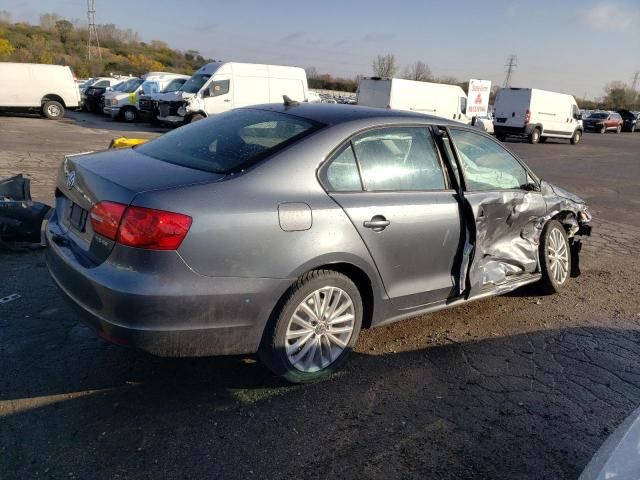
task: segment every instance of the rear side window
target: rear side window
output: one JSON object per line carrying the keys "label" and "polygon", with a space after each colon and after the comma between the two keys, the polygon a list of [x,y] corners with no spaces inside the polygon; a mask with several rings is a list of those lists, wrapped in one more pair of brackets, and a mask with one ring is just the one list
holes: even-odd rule
{"label": "rear side window", "polygon": [[323,183],[328,190],[336,192],[355,191],[361,191],[362,189],[358,167],[350,142],[330,163],[322,174]]}
{"label": "rear side window", "polygon": [[427,128],[415,127],[399,127],[397,128],[386,128],[362,134],[353,139],[353,144],[362,175],[362,179],[365,189],[371,191],[445,190],[445,181],[433,140]]}
{"label": "rear side window", "polygon": [[157,159],[172,163],[206,171],[225,174],[240,170],[270,155],[321,128],[323,125],[303,118],[275,112],[253,109],[238,109],[233,111],[218,115],[172,131],[148,143],[136,147],[137,151]]}

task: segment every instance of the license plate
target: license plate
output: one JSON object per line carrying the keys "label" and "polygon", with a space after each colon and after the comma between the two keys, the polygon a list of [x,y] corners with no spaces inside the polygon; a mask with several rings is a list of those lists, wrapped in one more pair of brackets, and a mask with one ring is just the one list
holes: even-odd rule
{"label": "license plate", "polygon": [[85,231],[87,217],[89,212],[73,202],[70,209],[69,217],[69,221],[72,226],[76,229],[81,232]]}

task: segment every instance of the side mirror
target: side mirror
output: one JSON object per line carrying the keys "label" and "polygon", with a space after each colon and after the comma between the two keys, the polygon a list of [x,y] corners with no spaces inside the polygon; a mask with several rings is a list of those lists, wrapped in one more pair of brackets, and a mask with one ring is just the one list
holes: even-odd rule
{"label": "side mirror", "polygon": [[205,98],[213,96],[210,88],[208,87],[202,91],[202,97]]}

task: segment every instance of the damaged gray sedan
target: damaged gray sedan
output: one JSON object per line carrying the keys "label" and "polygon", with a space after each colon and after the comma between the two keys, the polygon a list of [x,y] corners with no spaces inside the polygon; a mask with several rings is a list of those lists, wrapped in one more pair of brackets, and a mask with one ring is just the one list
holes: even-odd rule
{"label": "damaged gray sedan", "polygon": [[46,226],[48,268],[60,290],[105,339],[164,356],[191,356],[257,353],[270,370],[292,382],[312,381],[331,373],[344,362],[363,329],[506,292],[536,281],[547,293],[561,290],[578,270],[579,235],[589,234],[591,217],[583,200],[542,180],[503,145],[484,133],[440,118],[390,110],[287,102],[234,110],[179,129],[133,149],[107,151],[67,157],[60,167],[55,212]]}

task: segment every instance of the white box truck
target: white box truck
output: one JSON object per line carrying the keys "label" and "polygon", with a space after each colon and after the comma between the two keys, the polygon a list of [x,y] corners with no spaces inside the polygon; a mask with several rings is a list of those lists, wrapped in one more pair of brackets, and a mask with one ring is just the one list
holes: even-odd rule
{"label": "white box truck", "polygon": [[454,120],[468,124],[472,120],[466,116],[467,95],[460,86],[407,80],[394,78],[384,79],[377,77],[361,79],[358,88],[356,101],[358,105],[381,108],[386,108],[417,112]]}
{"label": "white box truck", "polygon": [[569,139],[572,144],[577,144],[581,139],[583,132],[583,127],[580,110],[573,96],[565,94],[530,88],[506,88],[498,91],[494,105],[494,131],[497,139],[504,141],[508,135],[527,137],[531,143],[545,142],[547,138],[560,138]]}
{"label": "white box truck", "polygon": [[67,66],[40,64],[0,62],[0,108],[10,110],[32,110],[36,109],[44,116],[50,119],[59,119],[64,116],[65,108],[77,108],[81,103],[80,92],[71,69]]}
{"label": "white box truck", "polygon": [[282,102],[283,95],[288,95],[292,100],[303,101],[308,98],[308,84],[304,69],[296,67],[228,62],[214,62],[203,66],[177,92],[166,94],[164,100],[160,102],[158,119],[162,122],[175,125],[198,120],[211,115],[219,114],[232,109],[250,105]]}

